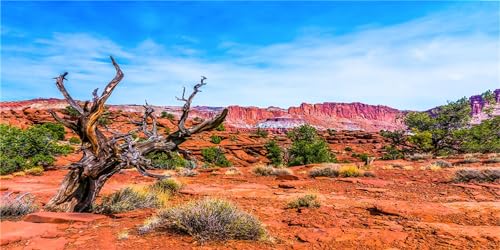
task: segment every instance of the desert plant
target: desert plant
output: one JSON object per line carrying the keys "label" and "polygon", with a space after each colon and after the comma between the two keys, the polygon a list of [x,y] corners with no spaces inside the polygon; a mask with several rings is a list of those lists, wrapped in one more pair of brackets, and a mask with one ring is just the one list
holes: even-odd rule
{"label": "desert plant", "polygon": [[205,148],[201,150],[201,151],[204,161],[210,164],[213,164],[217,166],[224,167],[228,167],[232,164],[228,161],[223,152],[221,148],[215,147],[208,147],[210,148]]}
{"label": "desert plant", "polygon": [[271,166],[260,165],[253,168],[253,172],[255,175],[262,176],[277,176],[290,175],[293,173],[290,169],[282,168],[275,168]]}
{"label": "desert plant", "polygon": [[339,176],[346,177],[356,177],[363,176],[364,174],[364,172],[358,168],[359,167],[352,165],[348,165],[350,166],[342,166],[339,170]]}
{"label": "desert plant", "polygon": [[234,167],[230,167],[225,173],[225,175],[242,175],[242,173],[238,168]]}
{"label": "desert plant", "polygon": [[176,193],[182,188],[182,184],[174,179],[172,179],[168,178],[170,179],[165,179],[159,180],[154,183],[151,185],[151,189],[162,192],[167,192],[172,193],[170,194]]}
{"label": "desert plant", "polygon": [[185,167],[188,165],[188,161],[184,159],[181,155],[176,152],[154,152],[146,155],[147,159],[151,160],[151,165],[156,168],[163,169],[176,169]]}
{"label": "desert plant", "polygon": [[443,160],[438,160],[434,162],[433,165],[436,165],[442,168],[451,168],[453,167],[451,163]]}
{"label": "desert plant", "polygon": [[68,138],[70,139],[68,140],[70,144],[80,144],[81,142],[81,140],[77,137],[70,137],[72,138]]}
{"label": "desert plant", "polygon": [[178,173],[178,176],[185,177],[193,177],[199,174],[198,173],[198,172],[192,169],[186,168],[181,169]]}
{"label": "desert plant", "polygon": [[500,180],[500,170],[496,169],[485,169],[481,170],[475,169],[460,169],[462,170],[457,170],[455,173],[455,181],[460,182],[469,182],[473,181],[478,182],[495,182],[499,180]]}
{"label": "desert plant", "polygon": [[267,138],[269,134],[269,132],[263,129],[259,128],[257,128],[256,132],[255,130],[255,135],[257,135],[259,137],[263,138]]}
{"label": "desert plant", "polygon": [[94,206],[93,211],[97,213],[107,214],[111,214],[125,212],[137,209],[150,208],[157,208],[163,205],[168,198],[168,193],[157,190],[153,190],[147,187],[126,187],[109,195],[103,196],[101,204]]}
{"label": "desert plant", "polygon": [[351,152],[353,149],[350,147],[348,146],[344,148],[344,151],[349,152]]}
{"label": "desert plant", "polygon": [[287,208],[317,208],[321,206],[319,201],[318,200],[316,195],[312,194],[309,194],[302,196],[295,199],[291,201],[287,204]]}
{"label": "desert plant", "polygon": [[473,156],[475,155],[469,154],[467,155],[465,155],[464,160],[461,162],[466,163],[476,163],[481,161],[477,158]]}
{"label": "desert plant", "polygon": [[25,215],[36,211],[37,207],[35,204],[34,196],[28,193],[19,194],[16,196],[13,195],[13,191],[3,195],[0,201],[0,217],[2,220],[6,218],[17,217]]}
{"label": "desert plant", "polygon": [[79,111],[74,108],[75,107],[70,106],[66,106],[64,112],[66,114],[70,116],[71,117],[78,117],[80,115]]}
{"label": "desert plant", "polygon": [[160,116],[161,118],[165,118],[171,121],[174,121],[175,117],[173,114],[165,111],[162,111]]}
{"label": "desert plant", "polygon": [[[45,167],[53,164],[55,160],[54,156],[69,153],[73,150],[71,146],[67,145],[61,145],[57,143],[57,137],[59,136],[44,125],[36,125],[24,130],[22,130],[12,126],[0,124],[0,174],[3,175],[22,170],[31,168],[35,166],[43,166]],[[54,128],[52,125],[50,127]]]}
{"label": "desert plant", "polygon": [[427,153],[413,153],[415,154],[408,155],[407,159],[408,158],[411,161],[418,161],[422,160],[431,159],[432,157],[432,155]]}
{"label": "desert plant", "polygon": [[319,137],[315,128],[309,125],[302,125],[302,126],[295,128],[288,133],[288,137],[292,140],[292,144],[289,150],[289,160],[288,165],[292,166],[309,164],[314,163],[319,163],[336,161],[332,153],[331,153],[325,140]]}
{"label": "desert plant", "polygon": [[215,130],[220,131],[225,131],[226,129],[223,123],[220,124],[220,125],[215,128]]}
{"label": "desert plant", "polygon": [[64,126],[58,123],[45,123],[41,125],[42,128],[46,128],[49,131],[53,133],[54,137],[54,139],[59,140],[64,140],[65,135],[65,131]]}
{"label": "desert plant", "polygon": [[210,138],[210,141],[215,144],[219,144],[222,140],[222,139],[221,137],[216,135],[212,135]]}
{"label": "desert plant", "polygon": [[283,151],[280,146],[279,146],[275,140],[271,140],[266,143],[265,147],[267,151],[266,157],[268,158],[271,164],[275,166],[279,166],[283,164]]}
{"label": "desert plant", "polygon": [[155,217],[148,219],[145,223],[139,230],[140,233],[146,233],[160,227],[167,227],[190,235],[200,242],[211,241],[221,241],[234,239],[245,240],[262,240],[267,234],[260,221],[255,217],[247,213],[242,211],[229,202],[217,199],[203,199],[194,201],[171,208],[159,211]]}
{"label": "desert plant", "polygon": [[399,149],[392,145],[388,145],[384,147],[384,151],[385,151],[382,157],[380,158],[383,160],[393,160],[400,159],[404,158],[404,155]]}
{"label": "desert plant", "polygon": [[43,175],[44,169],[44,168],[40,166],[35,166],[37,167],[34,167],[24,170],[25,174],[37,176],[39,176]]}
{"label": "desert plant", "polygon": [[339,176],[339,171],[337,167],[329,166],[325,166],[323,167],[316,167],[312,169],[309,173],[309,176],[312,177],[335,177]]}

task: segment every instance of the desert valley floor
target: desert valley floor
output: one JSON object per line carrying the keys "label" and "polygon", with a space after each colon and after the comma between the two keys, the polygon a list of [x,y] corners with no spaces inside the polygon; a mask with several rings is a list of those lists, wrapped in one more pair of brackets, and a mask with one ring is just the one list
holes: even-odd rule
{"label": "desert valley floor", "polygon": [[[439,170],[421,170],[431,161],[376,161],[371,168],[376,177],[336,178],[310,178],[307,173],[314,165],[292,167],[294,175],[282,177],[259,177],[252,174],[252,167],[239,167],[241,175],[229,175],[226,168],[203,171],[197,177],[175,177],[184,185],[179,194],[171,197],[169,206],[208,196],[224,198],[231,201],[244,210],[258,217],[264,224],[271,238],[266,242],[232,241],[200,244],[188,236],[167,230],[139,235],[137,229],[145,219],[154,214],[153,209],[139,210],[107,217],[99,215],[69,216],[53,216],[49,214],[35,219],[23,219],[1,222],[1,239],[2,249],[222,249],[470,249],[497,249],[500,245],[500,184],[456,183],[451,181],[455,170],[462,168],[499,168],[500,164],[472,163]],[[1,180],[2,194],[9,192],[29,192],[35,195],[39,205],[46,203],[55,192],[66,171],[61,169],[44,172],[43,176],[12,176]],[[111,178],[104,187],[102,194],[107,194],[129,185],[145,185],[154,181],[150,178],[144,177],[133,170],[124,170]],[[293,198],[308,193],[317,194],[321,202],[321,208],[301,209],[287,209],[285,204]],[[458,160],[446,159],[452,162]]]}

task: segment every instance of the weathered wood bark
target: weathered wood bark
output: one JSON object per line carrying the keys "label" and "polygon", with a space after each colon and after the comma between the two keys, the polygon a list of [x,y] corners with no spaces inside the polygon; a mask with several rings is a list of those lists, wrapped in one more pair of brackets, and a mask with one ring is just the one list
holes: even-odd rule
{"label": "weathered wood bark", "polygon": [[[79,115],[77,120],[63,119],[51,110],[52,117],[76,133],[82,141],[83,156],[79,161],[70,165],[68,173],[65,177],[57,193],[45,207],[49,210],[75,212],[82,212],[89,211],[98,194],[107,180],[121,169],[128,166],[133,166],[143,175],[159,179],[171,177],[148,172],[147,170],[152,168],[149,160],[144,157],[149,153],[156,151],[163,151],[167,152],[179,150],[178,146],[188,139],[191,135],[204,131],[214,129],[224,121],[228,111],[224,109],[222,113],[211,119],[191,128],[186,128],[185,123],[188,117],[192,100],[205,83],[206,78],[202,77],[200,83],[196,84],[192,93],[186,100],[184,88],[182,98],[177,98],[185,102],[182,115],[178,124],[178,130],[165,137],[158,134],[153,108],[146,103],[142,121],[136,123],[140,128],[124,134],[114,133],[113,137],[105,137],[98,127],[98,120],[105,111],[105,103],[124,76],[117,62],[111,56],[111,60],[116,70],[116,75],[107,85],[101,95],[97,94],[98,89],[93,91],[93,100],[85,102],[83,107],[73,99],[64,86],[64,82],[67,72],[56,78],[56,85],[72,108],[78,111]],[[142,131],[147,138],[143,142],[133,138],[132,134],[138,130]]]}

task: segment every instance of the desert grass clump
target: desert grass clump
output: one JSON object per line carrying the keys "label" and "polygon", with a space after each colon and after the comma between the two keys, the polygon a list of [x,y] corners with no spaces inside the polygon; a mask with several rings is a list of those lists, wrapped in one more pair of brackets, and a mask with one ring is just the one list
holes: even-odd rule
{"label": "desert grass clump", "polygon": [[39,176],[43,175],[44,169],[44,168],[40,166],[36,166],[38,167],[35,167],[24,170],[24,173],[30,175]]}
{"label": "desert grass clump", "polygon": [[225,175],[241,175],[243,174],[238,168],[234,167],[230,167],[225,173]]}
{"label": "desert grass clump", "polygon": [[337,177],[339,176],[339,172],[338,168],[330,166],[327,166],[323,167],[316,167],[312,169],[309,173],[309,176],[314,178],[315,177]]}
{"label": "desert grass clump", "polygon": [[190,235],[200,242],[212,241],[239,240],[260,240],[265,238],[267,234],[260,221],[255,217],[239,209],[231,203],[224,200],[207,198],[207,199],[194,201],[171,208],[158,211],[157,215],[147,220],[143,226],[139,230],[140,233],[146,233],[161,227],[169,228]]}
{"label": "desert grass clump", "polygon": [[33,212],[37,210],[37,205],[36,207],[34,196],[28,193],[21,194],[14,196],[12,191],[1,197],[0,204],[0,218],[2,219],[9,218],[13,218],[25,215]]}
{"label": "desert grass clump", "polygon": [[344,166],[339,169],[339,176],[346,177],[357,177],[364,176],[364,172],[358,168],[359,167],[352,165],[348,165],[350,166]]}
{"label": "desert grass clump", "polygon": [[309,194],[302,196],[295,199],[291,201],[287,204],[287,208],[317,208],[321,206],[319,201],[318,200],[316,195],[312,194]]}
{"label": "desert grass clump", "polygon": [[160,207],[164,205],[168,199],[170,193],[162,191],[158,189],[153,189],[149,187],[126,187],[109,195],[103,196],[101,204],[94,206],[93,211],[97,213],[106,214],[112,214],[125,212],[130,211],[137,209],[150,208],[156,208]]}
{"label": "desert grass clump", "polygon": [[500,156],[496,155],[490,155],[487,160],[483,161],[486,163],[500,163]]}
{"label": "desert grass clump", "polygon": [[168,192],[172,194],[176,193],[182,188],[182,184],[176,180],[174,179],[163,179],[157,181],[150,186],[150,188],[156,191],[163,192]]}
{"label": "desert grass clump", "polygon": [[185,177],[193,177],[198,175],[199,173],[196,171],[192,169],[186,168],[182,168],[177,174],[178,176]]}
{"label": "desert grass clump", "polygon": [[436,161],[431,165],[436,165],[442,168],[450,168],[454,167],[452,165],[452,163],[442,160],[438,160]]}
{"label": "desert grass clump", "polygon": [[271,166],[260,165],[253,168],[253,172],[255,175],[262,176],[277,176],[290,175],[294,173],[289,169],[285,168],[275,168]]}
{"label": "desert grass clump", "polygon": [[460,169],[462,170],[457,170],[455,173],[455,181],[460,182],[495,182],[500,180],[500,170],[496,169],[485,169],[481,170],[473,169]]}
{"label": "desert grass clump", "polygon": [[422,160],[431,159],[432,157],[432,155],[431,154],[423,153],[417,153],[413,154],[406,157],[411,161],[418,161]]}
{"label": "desert grass clump", "polygon": [[441,170],[442,168],[441,166],[434,163],[430,164],[431,165],[421,167],[422,170],[426,170],[437,171]]}
{"label": "desert grass clump", "polygon": [[461,162],[469,164],[474,163],[480,162],[480,160],[472,154],[467,154],[469,155],[465,155],[464,160]]}

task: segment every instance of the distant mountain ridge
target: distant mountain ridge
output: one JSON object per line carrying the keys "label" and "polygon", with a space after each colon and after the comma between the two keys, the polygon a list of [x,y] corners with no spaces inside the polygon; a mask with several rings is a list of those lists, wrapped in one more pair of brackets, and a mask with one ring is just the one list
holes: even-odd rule
{"label": "distant mountain ridge", "polygon": [[[232,106],[227,107],[229,112],[225,122],[227,127],[235,129],[253,129],[257,128],[278,130],[291,128],[303,124],[309,124],[320,129],[351,130],[361,130],[372,132],[383,130],[393,130],[405,128],[401,118],[406,112],[409,112],[381,105],[370,105],[357,102],[349,103],[342,103],[324,102],[326,103],[311,104],[303,103],[297,107],[282,108],[272,107],[267,108]],[[45,111],[50,109],[59,110],[63,109],[68,105],[66,101],[62,99],[49,98],[51,99],[36,99],[23,101],[5,102],[0,102],[0,110],[3,120],[12,117],[16,119],[22,119],[23,110],[27,109]],[[476,124],[493,116],[500,116],[500,88],[493,92],[495,96],[495,103],[491,104],[484,100],[481,95],[470,96],[472,124]],[[223,107],[195,106],[192,110],[190,118],[198,117],[204,119],[211,117],[221,111]],[[143,111],[142,105],[109,105],[110,111],[139,112]],[[181,106],[154,106],[157,115],[164,111],[172,113],[178,118],[182,112]],[[490,109],[490,113],[484,112]]]}

